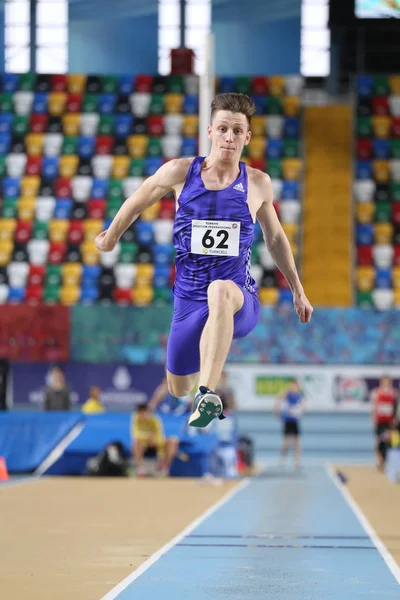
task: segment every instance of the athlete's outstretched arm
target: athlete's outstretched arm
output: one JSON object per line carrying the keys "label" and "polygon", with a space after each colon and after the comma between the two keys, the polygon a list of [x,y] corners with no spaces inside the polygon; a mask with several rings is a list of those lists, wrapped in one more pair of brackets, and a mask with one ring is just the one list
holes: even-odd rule
{"label": "athlete's outstretched arm", "polygon": [[297,271],[295,262],[289,242],[283,229],[280,223],[273,205],[273,198],[272,185],[268,175],[260,172],[257,178],[256,186],[258,190],[262,191],[262,203],[257,213],[257,218],[260,224],[265,242],[276,264],[286,279],[293,294],[294,307],[301,321],[305,323],[310,321],[313,309],[306,296]]}
{"label": "athlete's outstretched arm", "polygon": [[174,159],[161,166],[155,174],[145,180],[138,190],[135,191],[122,205],[112,222],[108,230],[101,233],[96,237],[95,242],[96,247],[103,252],[107,252],[113,250],[119,239],[126,230],[139,216],[143,211],[151,206],[169,192],[172,191],[174,185],[185,180],[188,166],[187,160],[178,159]]}

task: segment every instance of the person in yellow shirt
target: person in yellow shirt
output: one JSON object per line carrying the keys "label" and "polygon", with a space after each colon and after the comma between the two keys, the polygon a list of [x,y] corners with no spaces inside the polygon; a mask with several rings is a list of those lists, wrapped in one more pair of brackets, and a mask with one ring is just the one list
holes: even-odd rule
{"label": "person in yellow shirt", "polygon": [[158,461],[158,468],[161,473],[166,474],[166,463],[165,459],[166,441],[161,420],[156,415],[152,414],[146,404],[139,404],[133,417],[132,424],[132,436],[133,440],[132,453],[135,458],[136,464],[137,475],[141,476],[144,474],[142,465],[144,456],[147,450],[152,449],[156,450]]}
{"label": "person in yellow shirt", "polygon": [[98,414],[106,412],[104,406],[101,402],[100,397],[101,391],[98,386],[91,386],[89,393],[89,397],[87,401],[83,404],[82,408],[82,412],[86,414]]}

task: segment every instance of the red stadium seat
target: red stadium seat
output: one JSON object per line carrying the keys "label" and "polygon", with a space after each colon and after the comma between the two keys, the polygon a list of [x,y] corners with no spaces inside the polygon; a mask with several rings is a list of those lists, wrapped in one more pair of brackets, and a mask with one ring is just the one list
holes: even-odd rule
{"label": "red stadium seat", "polygon": [[26,302],[31,305],[35,305],[39,304],[42,300],[43,296],[43,285],[38,284],[40,285],[28,285],[27,289],[26,290]]}
{"label": "red stadium seat", "polygon": [[49,250],[48,261],[51,264],[61,264],[64,260],[66,252],[66,242],[50,242],[50,246]]}
{"label": "red stadium seat", "polygon": [[51,76],[51,87],[53,92],[65,92],[67,89],[67,75],[63,74],[56,74]]}
{"label": "red stadium seat", "polygon": [[149,75],[139,75],[136,77],[135,84],[135,92],[140,93],[151,93],[152,90],[153,76]]}
{"label": "red stadium seat", "polygon": [[126,289],[119,288],[115,288],[113,291],[113,297],[114,301],[118,304],[132,304],[132,291],[130,288]]}
{"label": "red stadium seat", "polygon": [[67,98],[66,111],[68,113],[79,113],[81,112],[82,102],[82,95],[80,94],[76,94],[70,93]]}
{"label": "red stadium seat", "polygon": [[30,268],[28,278],[28,286],[33,286],[33,287],[42,285],[45,277],[45,266],[43,265],[30,265]]}
{"label": "red stadium seat", "polygon": [[25,244],[31,239],[32,231],[32,221],[19,221],[18,220],[14,238],[17,244]]}
{"label": "red stadium seat", "polygon": [[251,81],[252,89],[252,93],[257,96],[263,96],[268,95],[268,81],[267,77],[263,76],[257,76],[252,78],[252,83]]}
{"label": "red stadium seat", "polygon": [[114,143],[114,137],[110,135],[98,135],[96,141],[96,154],[104,155],[108,155],[112,154]]}
{"label": "red stadium seat", "polygon": [[63,178],[59,178],[55,180],[55,193],[56,197],[61,198],[70,198],[72,195],[72,189],[71,180],[69,179]]}
{"label": "red stadium seat", "polygon": [[26,169],[26,175],[40,175],[42,166],[42,156],[28,156],[27,158]]}
{"label": "red stadium seat", "polygon": [[393,259],[394,265],[399,266],[400,266],[400,245],[394,245],[393,247],[394,251],[394,255]]}
{"label": "red stadium seat", "polygon": [[400,203],[394,203],[392,206],[392,220],[395,225],[400,225]]}
{"label": "red stadium seat", "polygon": [[373,265],[373,247],[374,246],[371,245],[367,246],[361,246],[357,247],[357,262],[359,266],[369,266]]}
{"label": "red stadium seat", "polygon": [[167,219],[171,220],[174,218],[175,212],[175,199],[163,198],[160,203],[160,207],[159,218],[162,219]]}
{"label": "red stadium seat", "polygon": [[392,132],[394,137],[399,138],[400,138],[400,118],[394,118],[392,121]]}
{"label": "red stadium seat", "polygon": [[264,172],[266,171],[266,160],[263,158],[251,158],[250,161],[250,166],[253,168],[258,169]]}
{"label": "red stadium seat", "polygon": [[388,97],[384,96],[375,96],[372,101],[373,109],[373,113],[381,116],[388,115],[390,111],[389,110],[389,104]]}
{"label": "red stadium seat", "polygon": [[279,289],[289,289],[289,285],[286,280],[284,276],[280,270],[279,269],[275,269],[276,278],[278,285]]}
{"label": "red stadium seat", "polygon": [[70,220],[70,227],[67,238],[69,243],[76,245],[81,244],[84,238],[84,234],[83,221],[81,220]]}
{"label": "red stadium seat", "polygon": [[161,137],[164,133],[164,119],[163,115],[152,115],[147,118],[147,123],[148,135],[156,137]]}
{"label": "red stadium seat", "polygon": [[175,265],[171,265],[170,270],[170,285],[173,286],[175,282],[176,276],[176,269]]}
{"label": "red stadium seat", "polygon": [[92,199],[87,203],[88,213],[88,218],[93,219],[104,219],[106,211],[106,199]]}
{"label": "red stadium seat", "polygon": [[360,159],[371,159],[372,157],[372,151],[373,147],[372,140],[370,139],[358,139],[357,142],[357,157]]}
{"label": "red stadium seat", "polygon": [[48,119],[48,115],[46,114],[32,114],[30,120],[30,131],[33,133],[45,133],[47,127]]}

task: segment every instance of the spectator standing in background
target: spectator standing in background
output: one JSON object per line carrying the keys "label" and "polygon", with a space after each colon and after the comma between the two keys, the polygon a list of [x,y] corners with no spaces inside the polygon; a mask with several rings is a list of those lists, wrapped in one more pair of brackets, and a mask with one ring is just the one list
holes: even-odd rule
{"label": "spectator standing in background", "polygon": [[304,412],[304,397],[297,379],[292,379],[289,384],[288,388],[278,395],[275,410],[276,414],[280,417],[283,423],[283,440],[281,448],[281,455],[280,464],[284,464],[289,447],[293,445],[294,453],[294,462],[296,467],[300,468],[300,455],[301,451],[300,444],[300,420]]}
{"label": "spectator standing in background", "polygon": [[50,374],[50,384],[46,387],[44,395],[44,411],[69,411],[71,408],[71,392],[69,387],[65,380],[63,371],[58,367],[54,367]]}
{"label": "spectator standing in background", "polygon": [[396,414],[397,407],[398,393],[393,385],[391,377],[385,376],[380,379],[379,386],[372,390],[371,395],[371,416],[373,425],[375,429],[376,443],[375,447],[377,467],[379,470],[383,469],[385,463],[387,446],[386,434]]}
{"label": "spectator standing in background", "polygon": [[100,414],[105,412],[105,408],[100,399],[101,391],[98,386],[91,386],[89,393],[89,397],[82,407],[82,412],[86,414]]}

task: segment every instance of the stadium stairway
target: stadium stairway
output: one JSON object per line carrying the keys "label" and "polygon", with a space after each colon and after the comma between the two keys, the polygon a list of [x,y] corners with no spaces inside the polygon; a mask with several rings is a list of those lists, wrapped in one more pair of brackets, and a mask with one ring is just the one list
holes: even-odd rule
{"label": "stadium stairway", "polygon": [[304,224],[303,265],[303,275],[304,285],[310,300],[315,306],[350,306],[352,302],[352,286],[351,282],[352,270],[352,194],[351,190],[352,174],[351,136],[352,138],[351,106],[324,106],[322,107],[307,107],[304,114],[305,156]]}

